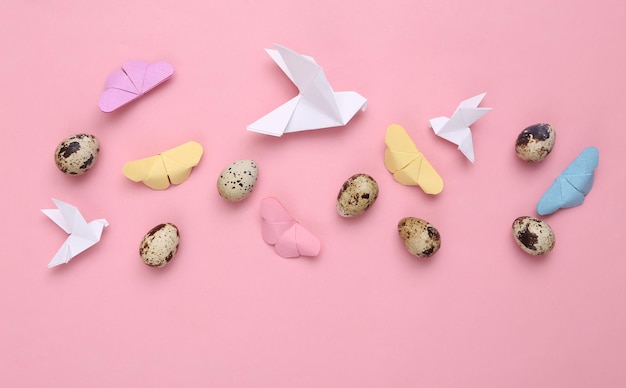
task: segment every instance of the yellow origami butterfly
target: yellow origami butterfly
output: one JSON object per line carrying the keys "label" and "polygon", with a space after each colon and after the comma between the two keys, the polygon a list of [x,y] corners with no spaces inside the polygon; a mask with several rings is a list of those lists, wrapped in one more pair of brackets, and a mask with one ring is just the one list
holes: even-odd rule
{"label": "yellow origami butterfly", "polygon": [[393,175],[395,180],[404,185],[419,185],[426,194],[439,194],[443,188],[443,180],[422,153],[417,148],[403,127],[394,124],[388,127],[386,132],[385,143],[387,147],[385,153],[385,166]]}
{"label": "yellow origami butterfly", "polygon": [[126,163],[123,168],[123,174],[128,178],[136,182],[142,181],[149,187],[156,190],[162,190],[168,188],[172,184],[182,184],[189,176],[193,167],[197,166],[203,153],[203,148],[198,142],[191,141],[154,156]]}

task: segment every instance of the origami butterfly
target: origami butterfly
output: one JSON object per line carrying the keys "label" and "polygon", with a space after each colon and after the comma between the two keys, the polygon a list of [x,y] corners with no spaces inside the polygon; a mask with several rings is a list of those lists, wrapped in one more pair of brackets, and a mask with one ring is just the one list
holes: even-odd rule
{"label": "origami butterfly", "polygon": [[273,197],[266,197],[261,202],[262,230],[262,238],[267,244],[274,245],[276,252],[281,256],[285,258],[293,258],[301,256],[309,256],[313,257],[319,254],[321,246],[319,239],[306,229],[292,217],[277,199]]}
{"label": "origami butterfly", "polygon": [[589,193],[593,185],[594,179],[594,171],[598,164],[599,160],[599,153],[597,148],[593,147],[586,147],[578,156],[556,179],[540,199],[537,206],[537,214],[544,215],[550,214],[562,208],[569,208],[581,205],[584,201],[585,196]]}
{"label": "origami butterfly", "polygon": [[191,141],[154,156],[126,163],[123,167],[123,174],[128,178],[136,182],[142,181],[149,187],[156,190],[162,190],[168,188],[171,184],[180,184],[187,180],[193,167],[197,166],[203,153],[203,148],[199,143]]}
{"label": "origami butterfly", "polygon": [[462,101],[458,107],[450,118],[443,116],[429,120],[430,125],[436,135],[458,145],[458,148],[473,164],[474,160],[474,151],[471,131],[469,127],[493,108],[478,108],[478,106],[486,94],[486,92],[463,101]]}
{"label": "origami butterfly", "polygon": [[168,79],[173,75],[173,69],[172,65],[166,62],[159,62],[151,63],[135,60],[129,60],[124,63],[121,69],[114,70],[107,78],[104,92],[100,95],[99,106],[103,112],[110,112],[138,98]]}
{"label": "origami butterfly", "polygon": [[106,219],[97,219],[87,223],[84,218],[76,207],[72,205],[53,198],[52,199],[58,209],[42,209],[42,212],[65,231],[69,235],[65,241],[49,263],[49,268],[62,264],[68,263],[72,258],[99,242],[102,234],[103,228],[109,225]]}
{"label": "origami butterfly", "polygon": [[300,94],[260,119],[248,126],[248,130],[274,136],[281,136],[285,133],[340,126],[345,125],[359,110],[365,110],[367,101],[364,97],[354,91],[334,92],[331,87],[321,67],[310,57],[301,55],[283,46],[275,45],[277,50],[265,50],[298,88]]}
{"label": "origami butterfly", "polygon": [[385,140],[386,147],[384,163],[386,167],[393,175],[395,180],[404,185],[419,185],[426,194],[439,194],[443,188],[443,180],[422,153],[417,148],[403,127],[394,124],[387,128]]}

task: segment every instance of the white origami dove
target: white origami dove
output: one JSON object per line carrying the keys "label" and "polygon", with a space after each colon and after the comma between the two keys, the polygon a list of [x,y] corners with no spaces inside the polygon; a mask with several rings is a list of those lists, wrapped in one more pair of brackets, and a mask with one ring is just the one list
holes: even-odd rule
{"label": "white origami dove", "polygon": [[268,53],[277,64],[297,87],[299,91],[299,95],[293,98],[273,111],[248,126],[248,130],[274,136],[281,136],[285,133],[341,126],[345,125],[358,111],[366,109],[367,99],[353,91],[334,92],[329,84],[321,67],[310,57],[301,55],[283,46],[275,45],[276,50],[266,49]]}
{"label": "white origami dove", "polygon": [[435,134],[453,143],[458,145],[458,148],[473,164],[474,160],[474,151],[471,131],[469,127],[493,108],[478,108],[478,106],[487,93],[483,93],[469,99],[462,101],[458,107],[450,118],[444,116],[431,119],[429,123]]}
{"label": "white origami dove", "polygon": [[72,258],[99,242],[102,234],[103,228],[109,225],[105,219],[97,219],[87,223],[77,208],[74,206],[53,198],[52,199],[58,209],[42,209],[42,212],[64,230],[69,235],[48,265],[49,268],[62,264],[68,263]]}

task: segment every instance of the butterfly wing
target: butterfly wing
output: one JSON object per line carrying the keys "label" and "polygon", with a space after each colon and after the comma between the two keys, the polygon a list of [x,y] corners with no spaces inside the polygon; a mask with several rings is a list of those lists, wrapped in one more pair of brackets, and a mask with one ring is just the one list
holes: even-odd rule
{"label": "butterfly wing", "polygon": [[135,182],[142,182],[154,190],[162,190],[168,188],[170,184],[165,166],[161,155],[154,156],[126,163],[123,167],[123,174],[128,178]]}
{"label": "butterfly wing", "polygon": [[139,61],[127,61],[124,65],[124,69],[127,73],[140,92],[140,94],[144,94],[164,82],[172,76],[174,71],[173,67],[170,63],[164,62],[158,62],[150,63]]}
{"label": "butterfly wing", "polygon": [[586,147],[579,155],[563,172],[562,175],[570,184],[584,195],[587,195],[590,191],[593,185],[594,179],[594,172],[599,162],[599,153],[597,148],[593,147]]}
{"label": "butterfly wing", "polygon": [[558,176],[546,192],[540,199],[537,206],[537,214],[544,215],[550,214],[562,208],[569,208],[581,205],[584,201],[584,199],[591,189],[594,181],[594,171],[598,164],[599,157],[598,150],[594,147],[588,147]]}
{"label": "butterfly wing", "polygon": [[282,235],[296,223],[295,219],[293,218],[276,198],[270,197],[266,197],[261,202],[262,232],[263,241],[271,245],[275,245],[279,240]]}
{"label": "butterfly wing", "polygon": [[436,195],[440,193],[443,189],[443,181],[441,177],[437,172],[429,161],[422,155],[420,159],[418,176],[417,183],[422,189],[426,194]]}
{"label": "butterfly wing", "polygon": [[161,158],[170,181],[173,184],[180,184],[187,180],[190,175],[192,168],[198,165],[203,153],[203,148],[198,142],[190,141],[162,153]]}
{"label": "butterfly wing", "polygon": [[320,240],[303,226],[298,223],[294,225],[295,233],[295,239],[297,248],[299,255],[313,257],[318,256],[321,248],[321,244]]}
{"label": "butterfly wing", "polygon": [[281,234],[275,244],[275,250],[281,257],[288,258],[294,258],[302,256],[316,257],[319,253],[321,248],[321,244],[318,238],[311,233],[300,224],[296,222]]}
{"label": "butterfly wing", "polygon": [[192,168],[198,164],[203,152],[202,146],[196,142],[190,141],[180,146],[173,148],[158,155],[126,163],[123,168],[123,172],[126,177],[136,182],[142,181],[151,188],[157,190],[162,190],[168,188],[171,184],[179,184],[185,181],[189,177]]}
{"label": "butterfly wing", "polygon": [[398,125],[391,125],[387,130],[385,141],[387,148],[385,154],[385,165],[388,170],[393,173],[394,179],[398,182],[405,185],[419,185],[426,194],[437,194],[441,192],[443,188],[443,181],[432,165],[417,148],[412,140],[403,128]]}
{"label": "butterfly wing", "polygon": [[584,199],[584,195],[569,183],[563,176],[559,176],[552,184],[546,192],[540,199],[537,206],[537,213],[540,215],[545,215],[553,213],[562,208],[569,208],[577,206],[583,203]]}
{"label": "butterfly wing", "polygon": [[129,81],[133,84],[138,95],[145,93],[144,87],[143,85],[147,70],[149,66],[149,63],[143,61],[135,60],[129,60],[124,62],[122,66],[122,70],[126,75]]}
{"label": "butterfly wing", "polygon": [[262,236],[265,242],[275,246],[276,253],[285,258],[293,258],[301,256],[318,256],[321,246],[320,240],[300,224],[293,218],[276,198],[268,197],[261,200],[262,232]]}
{"label": "butterfly wing", "polygon": [[420,154],[419,151],[403,127],[394,124],[388,127],[385,138],[386,149],[385,154],[385,165],[389,172],[393,173],[395,178],[396,173],[400,171],[418,158]]}
{"label": "butterfly wing", "polygon": [[435,195],[440,193],[443,189],[443,180],[427,159],[422,154],[419,157],[394,174],[394,179],[400,183],[406,185],[416,185],[422,188],[425,193]]}
{"label": "butterfly wing", "polygon": [[103,112],[110,112],[130,102],[139,97],[166,80],[173,75],[173,67],[168,62],[156,62],[151,64],[147,62],[133,60],[129,60],[123,64],[122,69],[118,69],[112,72],[107,78],[105,86],[105,91],[100,95],[99,106]]}
{"label": "butterfly wing", "polygon": [[101,95],[99,101],[99,107],[104,112],[110,112],[135,99],[140,96],[140,91],[133,83],[126,73],[122,69],[117,69],[111,73],[107,78],[104,91]]}
{"label": "butterfly wing", "polygon": [[297,223],[293,223],[288,229],[284,230],[281,234],[277,236],[278,238],[274,245],[275,250],[281,257],[286,258],[295,258],[300,256],[300,253],[298,249],[296,237],[296,229],[298,225]]}

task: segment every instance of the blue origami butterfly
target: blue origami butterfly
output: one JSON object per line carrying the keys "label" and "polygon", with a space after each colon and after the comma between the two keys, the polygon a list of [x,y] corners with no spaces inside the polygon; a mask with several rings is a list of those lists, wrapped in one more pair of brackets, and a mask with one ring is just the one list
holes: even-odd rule
{"label": "blue origami butterfly", "polygon": [[546,192],[540,199],[537,206],[537,214],[544,215],[550,214],[562,208],[569,208],[581,205],[585,197],[590,191],[593,185],[594,179],[594,171],[598,164],[599,158],[599,153],[597,148],[593,147],[587,147],[578,156],[555,180]]}

